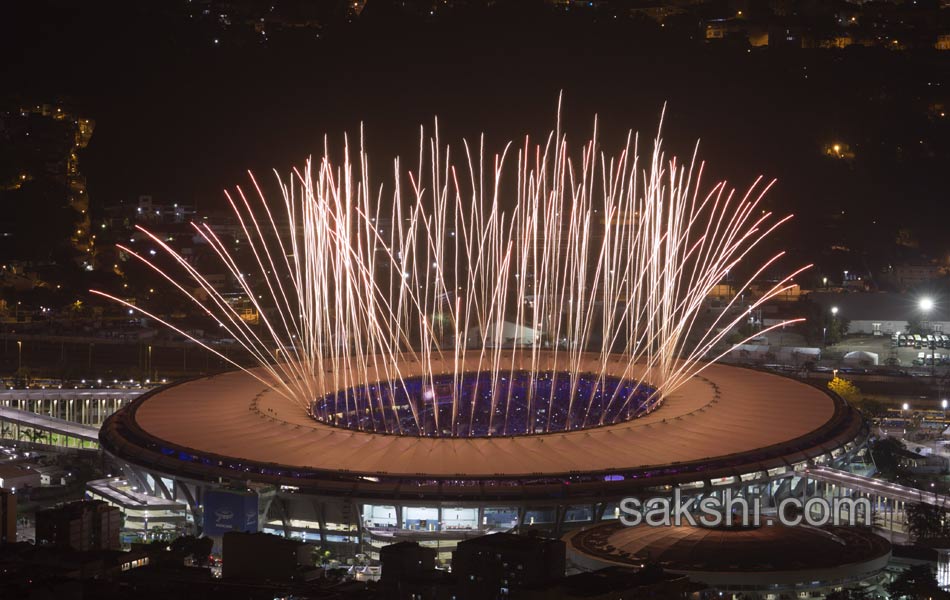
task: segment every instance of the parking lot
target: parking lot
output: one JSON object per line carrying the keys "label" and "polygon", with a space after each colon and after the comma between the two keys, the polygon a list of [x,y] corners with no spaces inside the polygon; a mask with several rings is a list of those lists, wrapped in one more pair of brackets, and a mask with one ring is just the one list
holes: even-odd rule
{"label": "parking lot", "polygon": [[[890,336],[863,336],[849,336],[836,345],[828,346],[823,352],[823,357],[829,360],[842,360],[849,352],[866,352],[878,355],[878,365],[915,369],[923,369],[935,367],[929,357],[935,355],[938,372],[950,365],[950,337],[941,336],[945,339],[900,339],[897,346]],[[931,343],[935,346],[931,350]]]}
{"label": "parking lot", "polygon": [[[758,354],[754,351],[733,354],[730,358],[735,362],[761,365],[767,363],[777,368],[800,370],[806,360],[811,363],[813,372],[841,372],[854,375],[905,377],[909,376],[928,377],[934,374],[941,378],[950,373],[950,347],[943,347],[939,344],[950,346],[950,338],[934,341],[935,348],[931,351],[928,340],[920,339],[920,348],[916,348],[916,341],[904,340],[905,346],[896,345],[890,336],[856,335],[848,336],[839,343],[823,347],[807,344],[802,336],[794,332],[777,330],[758,336],[750,342],[751,346],[761,348]],[[807,351],[810,347],[820,351],[820,359],[811,358]],[[935,354],[937,358],[935,365],[926,359],[930,354]]]}

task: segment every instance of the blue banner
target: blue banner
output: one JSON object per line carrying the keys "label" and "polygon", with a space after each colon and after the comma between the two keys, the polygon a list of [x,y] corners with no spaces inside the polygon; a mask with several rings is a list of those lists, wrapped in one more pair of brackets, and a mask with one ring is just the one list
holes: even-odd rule
{"label": "blue banner", "polygon": [[208,536],[220,536],[229,531],[258,532],[258,499],[255,493],[224,490],[206,490],[203,499],[203,533]]}

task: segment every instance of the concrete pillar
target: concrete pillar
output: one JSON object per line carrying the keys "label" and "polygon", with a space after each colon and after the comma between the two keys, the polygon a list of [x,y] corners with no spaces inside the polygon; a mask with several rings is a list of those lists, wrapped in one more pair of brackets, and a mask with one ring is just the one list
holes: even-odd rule
{"label": "concrete pillar", "polygon": [[361,512],[361,507],[357,504],[355,500],[351,500],[352,506],[354,511],[357,516],[356,520],[357,528],[357,552],[362,552],[363,544],[363,524]]}
{"label": "concrete pillar", "polygon": [[314,501],[314,506],[318,522],[321,544],[327,544],[326,510],[326,506],[325,502]]}
{"label": "concrete pillar", "polygon": [[563,525],[565,519],[567,506],[562,504],[560,504],[555,507],[555,520],[554,529],[556,537],[560,537],[562,533]]}

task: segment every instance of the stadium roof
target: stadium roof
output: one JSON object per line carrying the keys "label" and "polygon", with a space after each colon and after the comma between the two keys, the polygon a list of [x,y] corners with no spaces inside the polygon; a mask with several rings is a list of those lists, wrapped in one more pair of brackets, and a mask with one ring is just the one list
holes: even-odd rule
{"label": "stadium roof", "polygon": [[[847,431],[825,431],[845,406],[820,389],[786,378],[762,372],[713,364],[666,399],[658,410],[635,420],[594,429],[516,437],[472,438],[426,438],[368,433],[337,428],[313,421],[304,410],[243,372],[233,372],[176,385],[139,399],[133,406],[131,427],[159,445],[217,459],[203,463],[236,469],[231,459],[276,467],[373,476],[454,479],[513,477],[540,477],[573,473],[586,474],[675,465],[707,461],[771,449],[770,462],[757,463],[762,468],[788,464],[832,450],[854,437],[861,418],[848,420]],[[125,452],[130,444],[115,422],[103,428],[103,435],[114,438],[107,446]],[[755,464],[758,455],[725,462]]]}

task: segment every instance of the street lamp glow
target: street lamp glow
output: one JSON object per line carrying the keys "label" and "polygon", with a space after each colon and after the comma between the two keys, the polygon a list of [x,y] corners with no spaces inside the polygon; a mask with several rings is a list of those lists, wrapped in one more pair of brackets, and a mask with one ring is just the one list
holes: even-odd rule
{"label": "street lamp glow", "polygon": [[932,298],[928,297],[922,297],[919,302],[920,309],[925,312],[928,312],[934,308],[934,302]]}
{"label": "street lamp glow", "polygon": [[832,315],[836,315],[838,312],[838,307],[834,306],[832,308],[831,306],[831,311]]}
{"label": "street lamp glow", "polygon": [[948,401],[947,399],[943,399],[941,402],[941,404],[942,408],[946,410],[948,407]]}
{"label": "street lamp glow", "polygon": [[905,402],[902,406],[902,410],[905,411],[909,410],[909,404]]}

